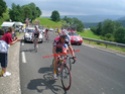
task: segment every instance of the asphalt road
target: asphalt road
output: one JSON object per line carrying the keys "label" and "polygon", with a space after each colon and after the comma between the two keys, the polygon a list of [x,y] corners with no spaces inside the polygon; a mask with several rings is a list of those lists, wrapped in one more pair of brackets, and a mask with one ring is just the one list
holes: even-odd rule
{"label": "asphalt road", "polygon": [[38,52],[36,54],[33,50],[33,44],[31,43],[22,43],[20,49],[21,50],[20,55],[20,68],[21,90],[22,94],[125,94],[125,56],[100,50],[96,48],[83,45],[81,46],[73,46],[73,48],[78,50],[79,49],[81,51],[76,53],[77,58],[77,62],[73,65],[72,76],[72,85],[70,90],[66,92],[62,89],[61,83],[60,80],[54,81],[52,75],[52,70],[50,66],[52,61],[52,58],[43,58],[43,56],[50,55],[52,54],[52,41],[55,35],[51,33],[50,35],[50,39],[52,39],[48,42],[44,42],[41,44],[39,44]]}

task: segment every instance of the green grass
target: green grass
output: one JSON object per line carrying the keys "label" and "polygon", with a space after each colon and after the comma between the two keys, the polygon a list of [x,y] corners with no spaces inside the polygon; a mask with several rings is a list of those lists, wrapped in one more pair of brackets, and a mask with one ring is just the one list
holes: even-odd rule
{"label": "green grass", "polygon": [[[102,43],[98,43],[86,40],[84,40],[84,43],[92,45],[99,47],[108,49],[109,50],[117,51],[118,52],[122,52],[120,53],[124,52],[123,53],[125,52],[125,48],[123,48],[116,46],[108,45],[107,48],[106,47],[106,45]],[[96,39],[97,39],[101,40],[100,36],[95,35],[91,30],[86,30],[82,32],[79,32],[77,33],[83,37],[91,38]]]}
{"label": "green grass", "polygon": [[84,40],[85,45],[86,44],[88,44],[98,47],[103,48],[109,50],[115,51],[116,52],[125,53],[125,48],[116,46],[108,45],[107,44],[107,48],[105,44],[101,43],[94,42],[92,41]]}
{"label": "green grass", "polygon": [[78,32],[78,34],[79,34],[83,37],[91,38],[96,39],[100,39],[100,36],[95,35],[91,30],[85,30],[82,32]]}
{"label": "green grass", "polygon": [[61,27],[64,22],[63,21],[55,22],[50,19],[50,18],[41,17],[39,18],[35,19],[41,23],[39,24],[45,27],[52,28],[61,28]]}

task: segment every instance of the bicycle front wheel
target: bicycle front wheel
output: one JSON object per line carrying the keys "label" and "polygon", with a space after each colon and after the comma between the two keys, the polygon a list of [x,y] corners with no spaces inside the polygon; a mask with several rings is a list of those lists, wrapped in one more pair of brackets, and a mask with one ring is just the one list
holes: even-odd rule
{"label": "bicycle front wheel", "polygon": [[65,65],[62,70],[61,73],[61,82],[64,89],[65,90],[69,90],[71,86],[71,80],[72,82],[71,74],[70,70],[67,65]]}

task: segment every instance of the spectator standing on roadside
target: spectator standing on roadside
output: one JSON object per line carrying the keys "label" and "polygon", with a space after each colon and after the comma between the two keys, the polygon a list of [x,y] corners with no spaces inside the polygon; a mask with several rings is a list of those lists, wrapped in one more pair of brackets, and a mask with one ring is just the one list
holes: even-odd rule
{"label": "spectator standing on roadside", "polygon": [[21,40],[17,38],[18,39],[13,40],[12,37],[13,28],[11,27],[10,26],[8,32],[5,33],[0,40],[0,61],[2,69],[1,73],[0,71],[0,76],[7,77],[5,76],[10,76],[11,74],[11,73],[6,71],[7,66],[8,62],[8,51],[9,45],[12,45]]}
{"label": "spectator standing on roadside", "polygon": [[0,37],[1,39],[4,34],[4,32],[1,28],[0,31]]}

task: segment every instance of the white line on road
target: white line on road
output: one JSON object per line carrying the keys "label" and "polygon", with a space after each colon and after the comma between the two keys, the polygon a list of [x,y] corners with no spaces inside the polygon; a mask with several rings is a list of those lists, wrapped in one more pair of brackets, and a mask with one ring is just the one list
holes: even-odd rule
{"label": "white line on road", "polygon": [[26,63],[26,61],[25,52],[22,52],[22,62],[25,63]]}

